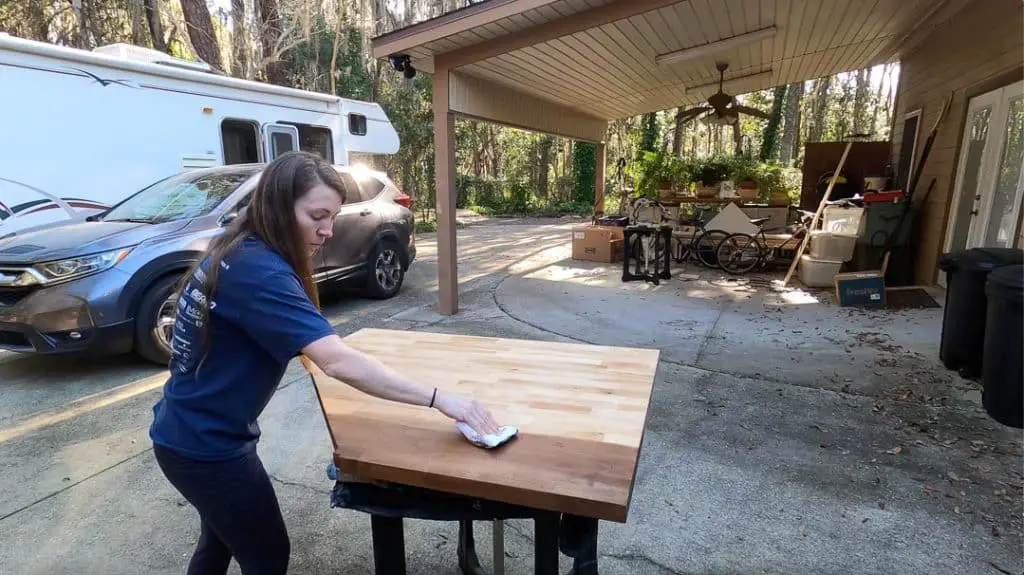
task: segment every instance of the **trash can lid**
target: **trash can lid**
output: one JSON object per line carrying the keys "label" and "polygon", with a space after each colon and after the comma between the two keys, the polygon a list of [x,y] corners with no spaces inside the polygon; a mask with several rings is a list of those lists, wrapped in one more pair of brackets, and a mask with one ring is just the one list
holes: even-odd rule
{"label": "trash can lid", "polygon": [[998,248],[982,247],[944,254],[940,256],[938,264],[943,271],[948,271],[960,269],[989,272],[997,268],[1009,265],[1024,264],[1024,250],[1009,248]]}
{"label": "trash can lid", "polygon": [[1001,267],[991,272],[988,276],[986,284],[986,295],[989,297],[995,296],[1018,299],[1024,298],[1024,265],[1012,265]]}

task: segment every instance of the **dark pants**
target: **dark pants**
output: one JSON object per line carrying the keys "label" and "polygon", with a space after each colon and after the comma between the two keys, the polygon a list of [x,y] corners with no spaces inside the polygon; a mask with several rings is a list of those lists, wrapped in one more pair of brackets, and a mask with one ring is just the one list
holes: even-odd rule
{"label": "dark pants", "polygon": [[201,534],[188,569],[188,575],[225,574],[233,557],[244,575],[277,575],[286,573],[290,555],[290,543],[273,486],[256,452],[230,460],[209,462],[192,459],[155,444],[154,451],[158,464],[169,481],[198,511],[201,521]]}

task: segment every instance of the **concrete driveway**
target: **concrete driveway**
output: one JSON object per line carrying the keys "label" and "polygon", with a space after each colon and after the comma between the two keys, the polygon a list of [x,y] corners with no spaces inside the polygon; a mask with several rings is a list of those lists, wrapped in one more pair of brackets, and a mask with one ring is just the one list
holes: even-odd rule
{"label": "concrete driveway", "polygon": [[[333,298],[324,307],[342,335],[367,326],[660,348],[662,355],[628,523],[601,525],[602,574],[727,573],[1021,573],[1021,434],[989,420],[981,409],[979,387],[943,369],[937,360],[941,308],[865,312],[835,307],[826,293],[770,290],[764,278],[733,279],[687,267],[665,284],[621,283],[619,266],[571,261],[567,223],[491,222],[459,230],[462,313],[448,318],[435,313],[435,251],[431,236],[420,236],[421,255],[401,295],[385,303]],[[182,573],[199,532],[196,515],[163,478],[153,460],[146,431],[165,373],[130,357],[96,360],[32,358],[3,354],[0,367],[0,573]],[[372,573],[368,517],[328,507],[330,443],[310,382],[295,364],[262,419],[261,453],[274,481],[292,535],[292,573]],[[455,574],[455,525],[407,520],[406,543],[410,574]],[[506,531],[506,571],[511,574],[532,572],[531,523],[513,521]],[[491,565],[488,526],[477,528],[481,562]]]}

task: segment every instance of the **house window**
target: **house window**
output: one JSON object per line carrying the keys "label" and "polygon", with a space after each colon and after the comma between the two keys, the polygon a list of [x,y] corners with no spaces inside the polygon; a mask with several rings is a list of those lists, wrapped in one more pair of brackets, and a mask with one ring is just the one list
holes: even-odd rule
{"label": "house window", "polygon": [[349,131],[354,135],[360,135],[358,136],[366,135],[367,131],[367,121],[365,116],[361,114],[349,114]]}
{"label": "house window", "polygon": [[255,163],[260,161],[259,128],[255,122],[246,120],[224,119],[221,125],[221,131],[224,159],[224,165]]}
{"label": "house window", "polygon": [[905,115],[899,157],[894,185],[894,189],[903,190],[909,194],[913,190],[907,190],[914,165],[921,110],[919,109]]}

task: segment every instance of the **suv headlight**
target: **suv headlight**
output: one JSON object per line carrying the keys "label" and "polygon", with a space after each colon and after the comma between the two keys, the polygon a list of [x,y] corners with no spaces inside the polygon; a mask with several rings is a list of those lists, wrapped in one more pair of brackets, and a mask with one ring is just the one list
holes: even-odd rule
{"label": "suv headlight", "polygon": [[45,283],[53,283],[66,281],[82,277],[110,269],[125,258],[132,248],[123,248],[106,252],[40,264],[33,266]]}

